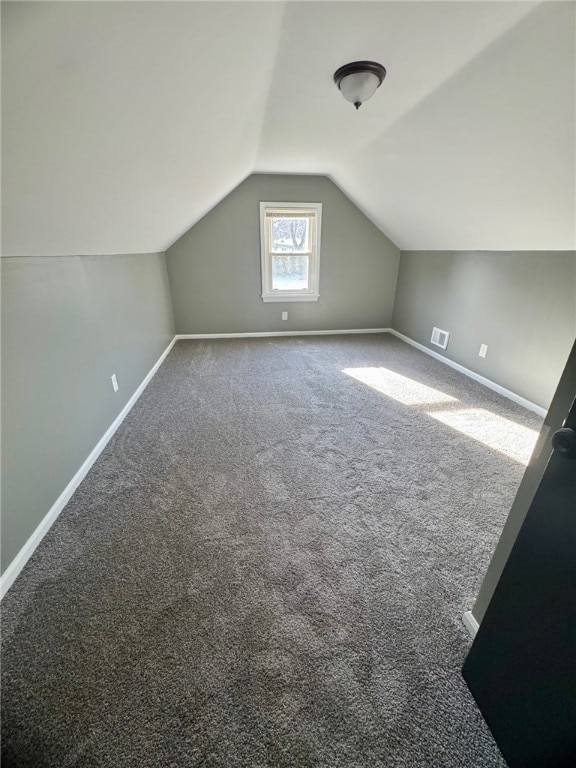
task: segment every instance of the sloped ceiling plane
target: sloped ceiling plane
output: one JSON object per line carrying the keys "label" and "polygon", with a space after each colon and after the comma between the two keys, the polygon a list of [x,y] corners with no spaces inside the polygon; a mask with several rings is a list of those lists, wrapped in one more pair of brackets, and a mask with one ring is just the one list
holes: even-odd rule
{"label": "sloped ceiling plane", "polygon": [[[2,2],[3,255],[64,255],[154,252],[164,250],[252,172],[326,174],[403,250],[567,250],[575,248],[575,3],[566,2],[239,2]],[[382,62],[389,73],[374,97],[357,111],[339,95],[331,76],[340,65],[362,58]]]}

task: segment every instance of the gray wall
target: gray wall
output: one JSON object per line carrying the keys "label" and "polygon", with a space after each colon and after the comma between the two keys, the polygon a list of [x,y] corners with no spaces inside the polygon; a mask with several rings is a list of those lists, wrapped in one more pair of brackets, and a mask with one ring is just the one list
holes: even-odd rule
{"label": "gray wall", "polygon": [[472,613],[477,622],[481,623],[520,530],[530,507],[543,475],[552,452],[551,438],[555,431],[563,425],[576,396],[576,343],[570,352],[566,366],[562,374],[530,460],[526,470],[477,597]]}
{"label": "gray wall", "polygon": [[[393,319],[394,329],[545,408],[549,406],[572,345],[576,331],[576,254],[572,252],[403,252],[401,256]],[[448,349],[444,351],[429,343],[433,325],[451,332]],[[488,354],[484,360],[477,355],[481,343],[488,344]]]}
{"label": "gray wall", "polygon": [[[6,569],[173,337],[173,321],[164,254],[107,256],[20,258],[2,258],[2,568]],[[115,395],[109,377],[116,372],[120,388]]]}
{"label": "gray wall", "polygon": [[[246,180],[166,251],[177,333],[210,333],[346,329],[388,327],[391,321],[398,266],[399,251],[328,178],[320,176],[263,175],[255,173]],[[308,202],[323,202],[320,277],[320,298],[317,303],[309,302],[264,303],[261,298],[259,201]],[[289,312],[289,321],[281,321],[282,310]]]}

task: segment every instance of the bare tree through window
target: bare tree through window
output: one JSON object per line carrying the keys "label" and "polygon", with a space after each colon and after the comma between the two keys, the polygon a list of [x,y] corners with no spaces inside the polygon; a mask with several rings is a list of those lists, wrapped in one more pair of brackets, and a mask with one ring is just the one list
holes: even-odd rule
{"label": "bare tree through window", "polygon": [[275,252],[282,251],[288,252],[303,251],[307,250],[308,230],[308,219],[291,217],[287,218],[274,217],[272,220],[272,235],[273,249]]}

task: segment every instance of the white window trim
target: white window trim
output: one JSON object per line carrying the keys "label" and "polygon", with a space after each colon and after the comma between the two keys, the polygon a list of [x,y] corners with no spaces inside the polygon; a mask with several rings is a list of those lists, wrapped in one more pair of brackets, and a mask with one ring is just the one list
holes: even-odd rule
{"label": "white window trim", "polygon": [[[260,202],[261,265],[262,275],[262,292],[261,297],[264,302],[305,302],[318,301],[319,293],[320,257],[322,203],[265,202]],[[309,271],[309,288],[305,290],[293,291],[272,290],[272,278],[266,233],[266,209],[315,210],[315,241],[311,247]]]}

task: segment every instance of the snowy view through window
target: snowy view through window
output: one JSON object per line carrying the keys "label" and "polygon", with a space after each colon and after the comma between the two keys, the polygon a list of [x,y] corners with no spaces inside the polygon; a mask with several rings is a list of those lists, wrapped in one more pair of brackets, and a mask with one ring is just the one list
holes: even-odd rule
{"label": "snowy view through window", "polygon": [[274,290],[306,290],[309,286],[309,219],[305,217],[272,217],[272,286]]}

